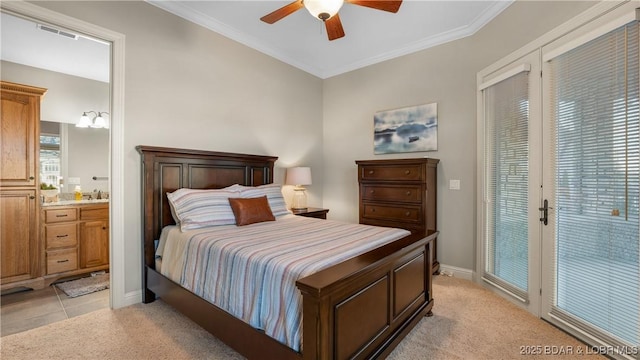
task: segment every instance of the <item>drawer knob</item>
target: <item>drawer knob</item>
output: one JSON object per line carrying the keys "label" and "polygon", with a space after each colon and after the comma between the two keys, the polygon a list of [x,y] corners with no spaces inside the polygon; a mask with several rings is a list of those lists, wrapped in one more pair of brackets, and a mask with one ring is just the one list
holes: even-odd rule
{"label": "drawer knob", "polygon": [[56,217],[66,217],[69,215],[67,214],[57,214]]}
{"label": "drawer knob", "polygon": [[34,176],[30,176],[29,179],[29,180],[33,180],[36,178]]}
{"label": "drawer knob", "polygon": [[375,190],[370,190],[370,193],[373,194],[375,193]]}
{"label": "drawer knob", "polygon": [[410,216],[411,213],[408,211],[405,213],[405,216],[408,216],[406,217]]}
{"label": "drawer knob", "polygon": [[410,174],[410,170],[405,170],[405,175],[409,175]]}
{"label": "drawer knob", "polygon": [[29,198],[30,199],[35,199],[35,196],[34,195],[30,195]]}
{"label": "drawer knob", "polygon": [[60,238],[68,237],[68,234],[63,234],[65,235],[58,235],[55,237]]}
{"label": "drawer knob", "polygon": [[411,191],[407,191],[406,194],[408,196],[412,195],[411,194]]}
{"label": "drawer knob", "polygon": [[57,263],[62,263],[69,262],[69,260],[67,259],[63,260],[58,260]]}
{"label": "drawer knob", "polygon": [[375,208],[371,208],[371,212],[375,212],[376,211]]}
{"label": "drawer knob", "polygon": [[374,170],[369,170],[369,172],[368,172],[370,175],[374,173]]}

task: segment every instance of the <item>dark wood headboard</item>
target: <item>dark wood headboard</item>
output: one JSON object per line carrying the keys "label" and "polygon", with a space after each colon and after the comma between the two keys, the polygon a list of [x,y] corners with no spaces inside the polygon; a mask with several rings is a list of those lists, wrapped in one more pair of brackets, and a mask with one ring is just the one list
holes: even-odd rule
{"label": "dark wood headboard", "polygon": [[163,227],[174,223],[166,194],[180,188],[209,189],[221,188],[235,184],[254,186],[272,183],[274,166],[278,157],[205,151],[146,146],[135,147],[142,156],[142,201],[144,266],[155,268],[154,251],[154,241],[158,239]]}

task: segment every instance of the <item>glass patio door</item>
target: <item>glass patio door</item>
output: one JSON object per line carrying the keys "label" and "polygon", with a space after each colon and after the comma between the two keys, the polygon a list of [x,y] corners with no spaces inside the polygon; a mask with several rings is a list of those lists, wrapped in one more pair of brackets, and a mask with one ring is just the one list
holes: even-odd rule
{"label": "glass patio door", "polygon": [[507,294],[535,314],[539,315],[540,261],[540,227],[537,209],[540,205],[541,165],[541,126],[539,106],[530,106],[539,102],[540,80],[539,52],[537,51],[486,77],[479,87],[482,92],[483,123],[479,125],[483,130],[483,144],[482,225],[482,280]]}
{"label": "glass patio door", "polygon": [[545,158],[544,198],[548,200],[548,224],[543,231],[543,277],[546,287],[542,317],[590,343],[601,345],[608,356],[637,358],[640,344],[640,302],[639,205],[640,177],[639,34],[638,22],[633,21],[569,49],[543,52],[545,95]]}

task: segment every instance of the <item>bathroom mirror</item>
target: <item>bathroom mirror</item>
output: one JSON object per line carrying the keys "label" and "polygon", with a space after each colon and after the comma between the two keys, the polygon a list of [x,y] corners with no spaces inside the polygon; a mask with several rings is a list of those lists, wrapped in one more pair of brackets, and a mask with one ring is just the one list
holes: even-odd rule
{"label": "bathroom mirror", "polygon": [[79,128],[72,124],[41,121],[40,142],[40,177],[41,183],[51,184],[59,188],[61,193],[72,193],[76,185],[80,186],[83,192],[108,192],[109,154],[109,129]]}

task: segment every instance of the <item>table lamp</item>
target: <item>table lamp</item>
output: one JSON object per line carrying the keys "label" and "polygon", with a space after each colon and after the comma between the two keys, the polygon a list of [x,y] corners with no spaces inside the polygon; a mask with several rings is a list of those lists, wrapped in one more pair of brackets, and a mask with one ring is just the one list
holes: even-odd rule
{"label": "table lamp", "polygon": [[312,183],[311,172],[309,167],[295,167],[287,169],[285,184],[288,185],[294,185],[294,194],[291,209],[294,210],[303,210],[307,209],[307,197],[304,185],[311,185]]}

